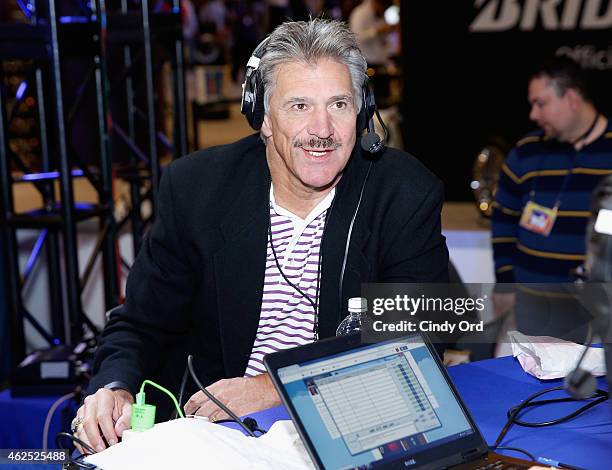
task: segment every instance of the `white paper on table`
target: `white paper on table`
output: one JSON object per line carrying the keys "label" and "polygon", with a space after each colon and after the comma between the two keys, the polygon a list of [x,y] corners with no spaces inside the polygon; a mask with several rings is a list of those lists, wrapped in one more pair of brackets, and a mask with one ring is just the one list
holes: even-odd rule
{"label": "white paper on table", "polygon": [[[526,372],[540,379],[556,379],[564,377],[574,370],[580,357],[584,350],[585,346],[556,338],[545,336],[528,336],[516,331],[509,331],[508,335],[511,341],[513,354]],[[606,374],[605,360],[603,348],[590,348],[580,367],[592,373],[596,376],[602,376]]]}
{"label": "white paper on table", "polygon": [[191,468],[195,465],[199,468],[221,468],[225,470],[249,468],[259,470],[279,469],[296,470],[310,470],[314,467],[291,421],[277,421],[263,437],[255,438],[246,436],[239,431],[198,419],[184,418],[158,424],[149,430],[134,436],[99,453],[89,456],[85,460],[104,470],[124,470],[128,468],[141,468],[166,470],[172,468]]}

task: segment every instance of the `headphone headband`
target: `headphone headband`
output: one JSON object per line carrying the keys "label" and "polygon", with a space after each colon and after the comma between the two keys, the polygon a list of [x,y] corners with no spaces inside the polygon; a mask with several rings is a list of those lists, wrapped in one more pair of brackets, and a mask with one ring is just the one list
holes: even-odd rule
{"label": "headphone headband", "polygon": [[[257,46],[246,64],[245,79],[242,86],[241,113],[244,114],[250,126],[255,130],[260,130],[265,116],[264,95],[264,91],[263,80],[259,72],[259,66],[262,58],[266,51],[266,47],[270,37],[268,36],[262,41]],[[367,75],[362,87],[362,105],[357,117],[356,124],[358,134],[367,129],[369,134],[373,131],[373,125],[368,125],[373,119],[376,112],[376,104],[374,95],[369,82]]]}

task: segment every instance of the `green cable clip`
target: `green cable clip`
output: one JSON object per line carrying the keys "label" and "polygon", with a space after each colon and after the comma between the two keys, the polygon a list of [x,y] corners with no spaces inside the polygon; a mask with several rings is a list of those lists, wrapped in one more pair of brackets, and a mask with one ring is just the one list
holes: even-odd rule
{"label": "green cable clip", "polygon": [[169,395],[178,411],[179,417],[184,418],[184,414],[180,408],[176,399],[168,390],[153,382],[146,379],[141,385],[140,392],[136,394],[136,402],[132,404],[131,423],[131,429],[136,432],[143,432],[153,427],[155,423],[156,406],[145,403],[145,397],[144,388],[147,384],[151,385]]}
{"label": "green cable clip", "polygon": [[132,404],[131,423],[131,428],[133,431],[140,432],[145,431],[153,427],[155,423],[156,407],[153,405],[145,404],[145,392],[141,392],[136,395],[136,403]]}

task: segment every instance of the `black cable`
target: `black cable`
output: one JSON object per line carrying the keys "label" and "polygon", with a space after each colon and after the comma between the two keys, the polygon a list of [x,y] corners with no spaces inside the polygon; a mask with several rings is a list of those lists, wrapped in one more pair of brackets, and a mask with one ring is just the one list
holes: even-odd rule
{"label": "black cable", "polygon": [[343,281],[347,262],[350,245],[351,237],[354,225],[362,200],[368,178],[373,164],[371,160],[362,184],[359,197],[358,202],[351,220],[349,227],[342,266],[339,281],[339,308],[338,312],[339,316],[339,321],[341,320],[340,315],[343,310],[342,299]]}
{"label": "black cable", "polygon": [[381,126],[383,129],[384,133],[383,142],[386,147],[388,141],[389,133],[388,129],[380,115],[378,108],[375,108],[375,113]]}
{"label": "black cable", "polygon": [[[183,376],[181,382],[178,398],[178,402],[179,408],[182,407],[182,400],[184,393],[188,376],[189,372],[188,366],[186,365]],[[174,419],[178,418],[178,411],[174,409],[173,414]]]}
{"label": "black cable", "polygon": [[509,430],[512,425],[517,414],[530,402],[534,399],[543,394],[553,391],[558,390],[562,390],[564,387],[557,387],[550,389],[546,389],[530,396],[523,403],[517,407],[514,407],[509,410],[508,418],[500,433],[497,438],[492,447],[497,448]]}
{"label": "black cable", "polygon": [[[243,420],[243,421],[246,426],[254,432],[260,432],[262,435],[267,433],[268,432],[258,427],[258,423],[257,422],[254,418],[248,417]],[[216,420],[214,424],[231,423],[236,422],[232,419],[222,419],[220,420]]]}
{"label": "black cable", "polygon": [[269,214],[268,234],[271,248],[278,271],[286,282],[292,287],[304,298],[310,303],[313,309],[315,319],[315,323],[313,328],[314,340],[318,341],[318,308],[320,288],[320,279],[323,254],[323,243],[325,239],[327,225],[336,199],[334,197],[330,206],[327,210],[321,240],[319,247],[319,254],[317,266],[316,293],[315,302],[296,285],[290,281],[282,269],[280,265],[273,241],[272,234],[272,227],[271,214]]}
{"label": "black cable", "polygon": [[597,112],[595,117],[590,126],[583,134],[573,141],[569,143],[573,144],[571,145],[576,145],[576,144],[581,141],[585,142],[587,138],[592,132],[596,126],[600,116],[600,112]]}
{"label": "black cable", "polygon": [[[363,197],[367,181],[374,161],[370,161],[367,171],[361,186],[358,202],[350,222],[339,281],[338,292],[338,300],[339,304],[338,315],[343,311],[342,298],[343,281],[349,252],[351,237],[354,225]],[[313,308],[315,313],[315,340],[318,340],[318,312],[315,303],[298,287],[289,280],[281,268],[274,246],[272,239],[271,216],[269,222],[269,237],[271,247],[277,268],[284,280],[309,302]],[[322,261],[322,255],[323,243],[325,238],[327,225],[336,200],[335,196],[326,216],[320,247],[318,268],[317,273],[317,296],[316,300],[318,305],[320,285],[320,276]],[[377,115],[385,133],[385,141],[388,133],[386,126],[376,110]]]}
{"label": "black cable", "polygon": [[[95,454],[96,452],[92,447],[80,439],[73,435],[69,433],[65,432],[61,432],[56,435],[55,441],[58,448],[62,450],[70,450],[63,447],[62,442],[62,438],[68,438],[72,442],[78,444],[92,454]],[[83,454],[75,458],[70,457],[69,462],[81,468],[90,469],[94,469],[97,467],[95,465],[82,462],[78,461],[87,455]]]}
{"label": "black cable", "polygon": [[499,447],[494,447],[490,448],[491,450],[496,451],[500,450],[513,451],[521,453],[525,455],[529,458],[532,460],[530,461],[536,462],[537,460],[535,456],[529,452],[523,449],[515,447],[501,446],[497,446]]}
{"label": "black cable", "polygon": [[[602,402],[608,399],[608,393],[598,389],[592,398],[598,397],[596,399],[579,408],[579,409],[563,417],[548,421],[540,422],[530,422],[521,420],[517,418],[518,412],[513,419],[514,424],[521,426],[538,428],[559,424],[569,420]],[[561,398],[557,399],[543,400],[529,403],[522,407],[524,409],[529,407],[549,404],[554,403],[573,402],[577,400],[573,398]],[[516,407],[517,408],[521,406],[521,405],[510,408],[507,413],[508,418]]]}
{"label": "black cable", "polygon": [[583,399],[595,396],[596,390],[596,380],[592,373],[585,370],[581,369],[582,364],[588,351],[589,351],[592,344],[593,336],[593,329],[590,323],[588,325],[587,336],[582,353],[573,369],[565,378],[564,383],[564,387],[571,396],[576,399]]}
{"label": "black cable", "polygon": [[540,391],[530,396],[523,402],[519,405],[510,408],[507,413],[508,419],[497,438],[492,448],[497,448],[513,424],[529,427],[543,427],[558,424],[566,421],[575,417],[594,406],[604,401],[608,398],[608,393],[601,390],[597,390],[595,396],[597,399],[583,406],[577,410],[567,415],[557,419],[543,422],[528,422],[517,419],[517,416],[528,407],[536,406],[554,403],[581,401],[571,398],[561,398],[536,401],[532,401],[537,397],[550,392],[564,390],[564,386],[560,386]]}
{"label": "black cable", "polygon": [[[546,389],[533,394],[520,404],[512,407],[507,412],[507,421],[501,431],[492,447],[496,449],[513,424],[516,424],[520,426],[536,428],[550,426],[565,422],[579,415],[600,403],[608,399],[608,393],[604,391],[597,389],[591,398],[595,398],[594,400],[579,408],[573,412],[559,418],[547,421],[539,422],[529,422],[518,419],[518,415],[526,409],[531,407],[557,403],[577,402],[582,400],[571,397],[558,398],[534,401],[538,397],[547,393],[555,391],[566,390],[567,382],[565,385]],[[574,369],[569,376],[571,380],[572,375],[579,371],[580,366],[586,355],[593,338],[593,332],[591,326],[589,325],[584,349],[578,360]]]}
{"label": "black cable", "polygon": [[[296,285],[291,281],[288,278],[282,269],[279,262],[274,245],[272,238],[271,221],[270,217],[269,230],[270,244],[273,254],[276,265],[281,275],[288,284],[292,287],[303,297],[310,303],[314,311],[316,318],[317,312],[317,308],[315,302]],[[319,252],[319,262],[320,260],[322,251],[320,247]],[[317,275],[317,284],[319,279],[319,272]],[[318,301],[318,285],[317,287],[317,303]],[[318,264],[320,265],[320,261]]]}
{"label": "black cable", "polygon": [[587,335],[585,340],[584,349],[581,354],[574,368],[574,371],[578,370],[581,365],[592,344],[593,338],[593,330],[590,322],[587,326]]}
{"label": "black cable", "polygon": [[257,428],[258,424],[256,420],[250,417],[248,417],[243,420],[243,421],[246,426],[250,429],[254,431]]}
{"label": "black cable", "polygon": [[65,449],[61,444],[61,438],[66,438],[70,439],[73,443],[77,443],[89,452],[93,454],[97,452],[91,447],[91,446],[75,436],[69,433],[65,432],[61,432],[56,435],[55,441],[57,446],[61,449]]}
{"label": "black cable", "polygon": [[187,360],[188,366],[189,371],[193,379],[202,392],[214,403],[244,429],[247,434],[252,437],[256,437],[255,435],[243,421],[235,414],[224,404],[220,401],[211,393],[205,388],[199,380],[194,370],[193,365],[193,356],[189,355]]}
{"label": "black cable", "polygon": [[257,422],[254,418],[248,417],[243,420],[246,426],[247,425],[253,432],[257,431],[261,433],[262,434],[266,434],[267,431],[264,430],[258,427],[258,423]]}

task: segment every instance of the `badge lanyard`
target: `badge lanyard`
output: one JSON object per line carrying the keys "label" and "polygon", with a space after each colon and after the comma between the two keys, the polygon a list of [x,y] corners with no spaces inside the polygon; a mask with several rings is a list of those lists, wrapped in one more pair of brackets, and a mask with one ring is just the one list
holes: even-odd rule
{"label": "badge lanyard", "polygon": [[[551,208],[534,203],[537,174],[533,181],[529,196],[529,200],[523,210],[520,221],[520,226],[532,232],[540,234],[544,236],[548,236],[553,228],[562,199],[563,194],[567,189],[578,152],[574,151],[568,170],[564,178],[556,199],[554,206]],[[598,112],[594,120],[588,130],[577,139],[572,142],[573,145],[582,140],[586,139],[594,129],[599,117]],[[539,163],[541,167],[542,156]]]}
{"label": "badge lanyard", "polygon": [[549,235],[556,220],[558,210],[561,204],[562,196],[568,185],[571,174],[574,165],[575,155],[571,161],[571,165],[567,173],[564,178],[561,188],[556,198],[556,201],[552,209],[541,205],[534,202],[535,192],[535,178],[529,195],[530,199],[524,207],[520,221],[520,226],[532,232],[547,236]]}

